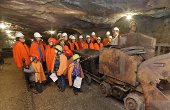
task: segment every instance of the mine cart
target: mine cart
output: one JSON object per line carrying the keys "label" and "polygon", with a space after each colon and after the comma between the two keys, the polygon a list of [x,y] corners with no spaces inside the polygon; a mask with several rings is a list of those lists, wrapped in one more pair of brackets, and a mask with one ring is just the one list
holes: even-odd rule
{"label": "mine cart", "polygon": [[85,73],[85,78],[88,84],[90,84],[92,80],[92,79],[99,83],[103,80],[102,79],[103,74],[100,74],[98,73],[99,69],[99,51],[94,50],[90,49],[86,49],[82,50],[74,50],[74,53],[76,53],[80,55],[81,57],[81,63],[83,70]]}
{"label": "mine cart", "polygon": [[157,84],[159,83],[160,79],[167,79],[170,75],[170,63],[169,65],[170,59],[170,54],[163,55],[154,57],[156,41],[154,38],[138,33],[131,33],[122,35],[119,42],[119,46],[108,46],[103,48],[98,52],[94,50],[88,50],[74,51],[82,56],[82,66],[84,71],[94,79],[98,81],[100,84],[101,91],[104,96],[109,96],[111,95],[120,100],[124,101],[125,108],[128,110],[168,110],[170,105],[168,100],[166,96],[157,88]]}

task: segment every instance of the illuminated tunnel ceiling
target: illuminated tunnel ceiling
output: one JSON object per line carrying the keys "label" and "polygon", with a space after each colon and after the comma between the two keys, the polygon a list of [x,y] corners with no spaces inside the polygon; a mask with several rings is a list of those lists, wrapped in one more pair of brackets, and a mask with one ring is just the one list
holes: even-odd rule
{"label": "illuminated tunnel ceiling", "polygon": [[38,31],[42,30],[43,31],[48,29],[52,27],[55,28],[63,28],[84,29],[96,27],[105,28],[111,27],[117,20],[126,15],[129,13],[140,15],[151,16],[157,18],[168,16],[170,15],[170,0],[0,0],[0,12],[1,20],[2,20],[16,24],[25,28],[27,28],[33,31]]}

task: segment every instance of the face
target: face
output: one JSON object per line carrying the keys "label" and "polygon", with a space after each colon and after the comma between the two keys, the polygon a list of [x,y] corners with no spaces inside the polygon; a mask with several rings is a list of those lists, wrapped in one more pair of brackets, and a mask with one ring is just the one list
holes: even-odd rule
{"label": "face", "polygon": [[109,38],[110,43],[112,40],[112,38]]}
{"label": "face", "polygon": [[119,31],[115,30],[112,30],[113,36],[118,36],[119,35]]}
{"label": "face", "polygon": [[55,53],[57,54],[58,52],[59,51],[55,49]]}
{"label": "face", "polygon": [[20,37],[19,40],[21,42],[25,42],[25,38],[24,37]]}
{"label": "face", "polygon": [[98,38],[97,43],[100,43],[102,41],[99,39]]}
{"label": "face", "polygon": [[91,37],[87,38],[87,42],[90,43],[90,38]]}
{"label": "face", "polygon": [[79,41],[83,41],[83,39],[81,38],[79,38]]}
{"label": "face", "polygon": [[65,44],[64,40],[61,40],[60,43],[61,46],[64,46]]}
{"label": "face", "polygon": [[[37,63],[38,60],[34,57],[30,57],[30,60],[34,62]],[[33,61],[33,60],[34,60],[35,61]]]}
{"label": "face", "polygon": [[48,45],[53,46],[53,43],[51,42],[48,43],[50,44]]}
{"label": "face", "polygon": [[72,42],[75,42],[75,39],[72,39]]}
{"label": "face", "polygon": [[64,39],[65,41],[68,40],[68,36],[65,36]]}
{"label": "face", "polygon": [[38,41],[40,41],[42,39],[39,37],[34,38]]}
{"label": "face", "polygon": [[80,62],[80,58],[79,58],[75,60],[77,61],[75,62],[79,63]]}
{"label": "face", "polygon": [[38,60],[36,59],[34,61],[36,64]]}
{"label": "face", "polygon": [[59,55],[63,52],[58,51],[60,50],[55,49],[55,53],[58,55]]}
{"label": "face", "polygon": [[111,34],[106,34],[106,37],[109,37],[110,35]]}

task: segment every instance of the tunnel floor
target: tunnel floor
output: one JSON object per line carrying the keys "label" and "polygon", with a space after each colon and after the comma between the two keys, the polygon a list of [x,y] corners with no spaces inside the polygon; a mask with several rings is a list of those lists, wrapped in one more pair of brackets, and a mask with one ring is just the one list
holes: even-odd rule
{"label": "tunnel floor", "polygon": [[21,69],[17,69],[14,64],[12,60],[13,59],[5,59],[5,63],[7,63],[2,67],[4,67],[2,71],[0,71],[0,106],[1,110],[124,110],[123,104],[120,102],[111,97],[106,98],[102,96],[99,89],[98,84],[92,83],[89,87],[88,85],[84,83],[82,87],[83,92],[77,95],[77,96],[73,94],[73,92],[71,88],[66,88],[66,89],[63,93],[58,91],[56,86],[54,83],[50,85],[45,87],[43,93],[39,94],[34,94],[30,92],[27,91],[25,81]]}

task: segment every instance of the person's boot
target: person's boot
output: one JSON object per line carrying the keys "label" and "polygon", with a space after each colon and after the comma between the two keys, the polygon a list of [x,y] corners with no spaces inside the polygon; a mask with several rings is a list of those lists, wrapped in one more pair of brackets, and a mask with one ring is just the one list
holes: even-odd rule
{"label": "person's boot", "polygon": [[36,83],[36,91],[37,89],[38,93],[42,93],[43,92],[42,85],[41,83]]}
{"label": "person's boot", "polygon": [[78,92],[83,92],[81,88],[80,89],[79,87]]}
{"label": "person's boot", "polygon": [[73,87],[73,93],[76,95],[78,95],[77,88]]}

